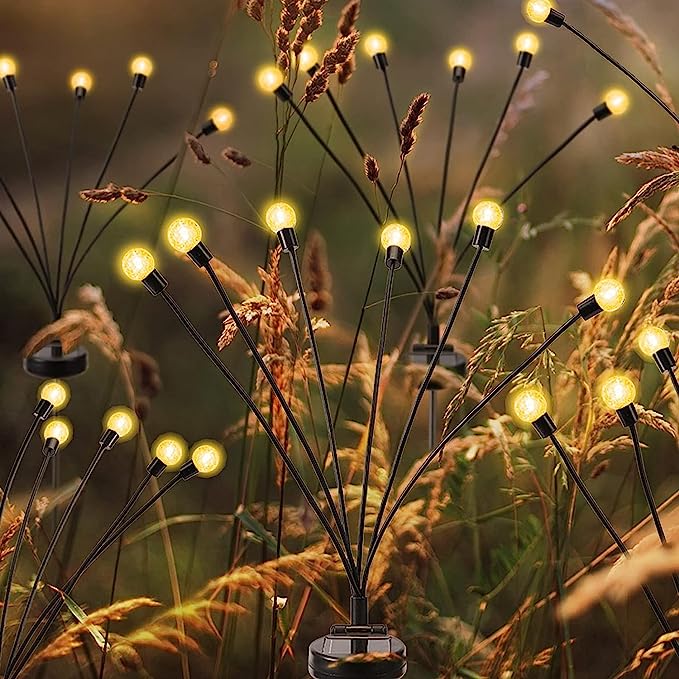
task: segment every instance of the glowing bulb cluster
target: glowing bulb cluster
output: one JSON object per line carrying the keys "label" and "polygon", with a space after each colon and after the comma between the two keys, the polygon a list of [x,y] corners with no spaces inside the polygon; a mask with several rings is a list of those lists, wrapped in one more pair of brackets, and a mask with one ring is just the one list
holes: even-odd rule
{"label": "glowing bulb cluster", "polygon": [[637,345],[640,351],[645,357],[650,358],[659,351],[669,348],[670,344],[670,336],[667,331],[660,327],[649,324],[643,327],[637,338]]}
{"label": "glowing bulb cluster", "polygon": [[168,227],[166,233],[167,241],[172,248],[182,253],[187,253],[199,244],[202,238],[202,229],[198,222],[191,218],[187,217],[182,217],[172,221]]}
{"label": "glowing bulb cluster", "polygon": [[140,247],[134,247],[127,250],[123,255],[121,259],[121,268],[125,276],[131,280],[136,281],[143,281],[155,268],[155,261],[153,255],[147,249]]}
{"label": "glowing bulb cluster", "polygon": [[67,384],[60,380],[54,379],[44,382],[40,387],[38,393],[38,397],[47,401],[52,404],[54,410],[61,410],[67,405],[70,399],[70,390]]}
{"label": "glowing bulb cluster", "polygon": [[109,429],[117,433],[121,441],[126,441],[133,437],[136,433],[139,425],[137,416],[131,409],[124,406],[117,406],[108,410],[103,419],[104,428]]}
{"label": "glowing bulb cluster", "polygon": [[223,446],[212,440],[206,440],[195,444],[191,450],[191,458],[199,473],[202,477],[210,477],[219,473],[225,465],[226,461],[226,452]]}
{"label": "glowing bulb cluster", "polygon": [[519,52],[525,52],[534,55],[537,53],[540,47],[540,40],[533,32],[523,32],[516,37],[515,42],[515,49]]}
{"label": "glowing bulb cluster", "polygon": [[527,0],[524,5],[524,15],[531,21],[538,24],[545,22],[549,15],[552,8],[552,3],[548,0]]}
{"label": "glowing bulb cluster", "polygon": [[268,93],[272,93],[282,85],[284,81],[284,75],[282,71],[275,66],[268,66],[260,68],[256,75],[256,81],[259,88],[261,90]]}
{"label": "glowing bulb cluster", "polygon": [[131,60],[130,65],[130,70],[133,76],[140,75],[148,77],[152,74],[154,67],[153,61],[148,57],[144,55],[138,55]]}
{"label": "glowing bulb cluster", "polygon": [[209,117],[219,132],[228,131],[233,126],[235,119],[233,112],[227,106],[217,106],[211,110]]}
{"label": "glowing bulb cluster", "polygon": [[410,249],[412,242],[410,231],[404,226],[398,223],[393,223],[388,225],[382,230],[381,237],[381,242],[382,246],[385,250],[393,246],[399,247],[404,253]]}
{"label": "glowing bulb cluster", "polygon": [[69,82],[71,89],[81,88],[88,91],[93,87],[93,77],[88,71],[80,70],[71,74]]}
{"label": "glowing bulb cluster", "polygon": [[379,33],[369,33],[364,40],[364,48],[369,57],[373,57],[377,55],[386,53],[388,48],[388,42],[385,36]]}
{"label": "glowing bulb cluster", "polygon": [[599,390],[599,394],[606,407],[611,410],[618,411],[634,403],[636,396],[636,387],[635,383],[628,375],[620,373],[614,373],[602,379]]}
{"label": "glowing bulb cluster", "polygon": [[464,48],[455,48],[449,53],[448,60],[449,67],[452,69],[459,67],[469,70],[472,67],[473,59],[471,52]]}
{"label": "glowing bulb cluster", "polygon": [[299,68],[304,71],[308,71],[318,63],[319,54],[314,47],[307,43],[303,48],[298,58]]}
{"label": "glowing bulb cluster", "polygon": [[629,97],[624,90],[617,88],[612,88],[605,93],[604,98],[606,105],[613,115],[623,115],[629,109],[630,103]]}
{"label": "glowing bulb cluster", "polygon": [[270,205],[265,214],[265,220],[267,225],[272,232],[277,233],[283,229],[294,228],[297,222],[297,216],[293,207],[289,204],[281,200]]}
{"label": "glowing bulb cluster", "polygon": [[513,418],[519,425],[523,426],[533,424],[548,412],[549,404],[547,396],[539,385],[529,385],[519,387],[510,392],[507,402],[508,409]]}
{"label": "glowing bulb cluster", "polygon": [[607,312],[614,312],[620,309],[623,305],[626,299],[625,290],[622,284],[617,280],[613,278],[606,278],[599,281],[594,288],[593,293],[596,301],[603,310]]}
{"label": "glowing bulb cluster", "polygon": [[43,426],[41,432],[44,441],[52,437],[57,440],[62,448],[68,444],[72,438],[73,431],[72,426],[69,420],[63,417],[55,417],[47,420]]}
{"label": "glowing bulb cluster", "polygon": [[8,56],[0,56],[0,78],[11,76],[16,76],[17,71],[17,67],[16,63],[14,59]]}
{"label": "glowing bulb cluster", "polygon": [[182,465],[188,457],[188,446],[185,440],[180,436],[176,434],[168,433],[157,438],[153,443],[151,451],[154,456],[162,461],[167,467],[170,470],[176,469]]}
{"label": "glowing bulb cluster", "polygon": [[484,200],[477,204],[472,213],[474,223],[478,226],[485,226],[491,229],[496,230],[502,226],[504,219],[504,212],[501,206],[496,202],[488,200]]}

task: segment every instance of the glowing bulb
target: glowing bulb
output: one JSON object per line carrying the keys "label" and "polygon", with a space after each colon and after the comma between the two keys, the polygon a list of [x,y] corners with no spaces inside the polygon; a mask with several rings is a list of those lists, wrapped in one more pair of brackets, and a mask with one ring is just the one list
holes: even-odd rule
{"label": "glowing bulb", "polygon": [[524,13],[529,20],[535,23],[543,23],[548,17],[552,8],[552,3],[548,0],[527,0],[524,6]]}
{"label": "glowing bulb", "polygon": [[152,454],[163,462],[170,470],[175,469],[182,465],[188,456],[188,446],[185,440],[180,436],[176,434],[164,434],[156,439],[152,446]]}
{"label": "glowing bulb", "polygon": [[218,106],[211,110],[209,117],[219,132],[230,130],[229,129],[233,126],[235,118],[234,114],[228,107],[222,106]]}
{"label": "glowing bulb", "polygon": [[149,57],[142,55],[137,55],[130,63],[130,70],[133,75],[142,75],[146,77],[149,77],[153,71],[154,65],[152,61]]}
{"label": "glowing bulb", "polygon": [[9,76],[16,76],[17,70],[17,66],[15,60],[8,56],[0,56],[0,79]]}
{"label": "glowing bulb", "polygon": [[59,410],[65,407],[70,399],[70,390],[67,384],[60,380],[55,379],[44,382],[40,387],[38,394],[39,398],[43,399],[52,404],[54,410]]}
{"label": "glowing bulb", "polygon": [[58,439],[60,447],[65,447],[71,440],[73,432],[71,423],[68,419],[61,417],[47,419],[42,429],[43,440],[50,438]]}
{"label": "glowing bulb", "polygon": [[410,249],[412,241],[410,231],[404,226],[397,223],[388,224],[382,231],[381,236],[381,244],[386,249],[392,246],[398,246],[403,252],[407,252]]}
{"label": "glowing bulb", "polygon": [[522,386],[510,393],[508,400],[508,407],[514,419],[521,425],[532,424],[548,412],[548,401],[546,395],[539,386],[532,385],[530,386]]}
{"label": "glowing bulb", "polygon": [[307,71],[317,64],[319,56],[317,51],[314,47],[307,43],[302,50],[299,56],[299,68],[304,71]]}
{"label": "glowing bulb", "polygon": [[198,222],[188,217],[181,217],[171,222],[167,229],[166,234],[167,240],[171,247],[181,253],[187,253],[201,242],[202,234],[202,229]]}
{"label": "glowing bulb", "polygon": [[481,226],[485,226],[491,229],[496,230],[502,226],[504,218],[504,212],[501,206],[496,202],[488,200],[484,200],[477,204],[473,211],[473,220],[476,225]]}
{"label": "glowing bulb", "polygon": [[386,53],[388,48],[388,42],[385,36],[379,33],[372,33],[366,36],[364,44],[364,48],[367,54],[371,57],[381,54]]}
{"label": "glowing bulb", "polygon": [[127,250],[123,255],[121,261],[121,267],[125,276],[131,280],[136,281],[141,281],[147,277],[155,268],[155,261],[152,254],[144,248],[138,247],[134,247]]}
{"label": "glowing bulb", "polygon": [[448,59],[449,68],[461,67],[468,71],[471,67],[473,62],[473,58],[471,52],[464,48],[455,48],[450,53]]}
{"label": "glowing bulb", "polygon": [[220,444],[212,440],[206,440],[195,444],[191,451],[191,459],[198,470],[200,475],[204,477],[209,477],[218,474],[223,468],[226,462],[226,451]]}
{"label": "glowing bulb", "polygon": [[630,101],[626,92],[618,88],[612,88],[605,93],[604,100],[608,108],[613,115],[622,115],[629,109]]}
{"label": "glowing bulb", "polygon": [[127,440],[133,437],[136,433],[138,429],[138,419],[135,413],[129,408],[122,406],[117,406],[108,410],[103,419],[104,428],[115,431],[118,435],[121,441]]}
{"label": "glowing bulb", "polygon": [[258,87],[265,92],[272,93],[282,85],[284,81],[284,75],[282,71],[275,66],[267,66],[262,68],[257,72],[256,79]]}
{"label": "glowing bulb", "polygon": [[73,73],[70,78],[70,85],[73,90],[80,88],[89,91],[92,87],[93,83],[93,79],[90,73],[86,71],[82,70]]}
{"label": "glowing bulb", "polygon": [[525,32],[517,35],[515,42],[515,47],[518,52],[525,52],[534,55],[537,53],[540,47],[540,42],[538,37],[533,32]]}
{"label": "glowing bulb", "polygon": [[637,345],[641,353],[647,357],[651,357],[659,351],[670,347],[670,338],[669,333],[660,327],[648,324],[640,332],[637,338]]}
{"label": "glowing bulb", "polygon": [[636,396],[636,386],[633,380],[625,374],[613,374],[603,380],[600,387],[600,395],[604,403],[608,409],[618,411],[634,403]]}
{"label": "glowing bulb", "polygon": [[277,233],[283,229],[295,227],[297,220],[296,212],[292,206],[284,202],[280,201],[272,204],[267,210],[265,216],[266,223],[272,232]]}
{"label": "glowing bulb", "polygon": [[599,281],[594,288],[593,293],[597,302],[602,309],[607,312],[614,312],[621,308],[625,301],[625,291],[623,286],[618,280],[611,278],[606,278]]}

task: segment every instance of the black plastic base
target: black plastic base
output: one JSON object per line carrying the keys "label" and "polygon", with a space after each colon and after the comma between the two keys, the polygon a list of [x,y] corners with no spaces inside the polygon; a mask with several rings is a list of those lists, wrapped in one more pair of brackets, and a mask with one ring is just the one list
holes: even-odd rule
{"label": "black plastic base", "polygon": [[670,349],[668,348],[663,348],[653,354],[653,358],[657,366],[662,374],[674,371],[677,364],[675,359]]}
{"label": "black plastic base", "polygon": [[[312,679],[402,679],[407,671],[406,646],[401,640],[388,634],[386,626],[382,625],[350,626],[336,624],[325,637],[317,639],[310,645],[308,657],[308,671]],[[368,656],[365,654],[378,654],[378,658],[373,655]]]}
{"label": "black plastic base", "polygon": [[462,66],[457,66],[453,67],[452,76],[453,82],[460,83],[464,81],[466,74],[466,69]]}
{"label": "black plastic base", "polygon": [[530,52],[520,51],[518,54],[517,63],[520,67],[525,68],[529,68],[532,62],[533,56]]}
{"label": "black plastic base", "polygon": [[486,251],[490,249],[494,235],[494,230],[488,226],[478,225],[472,242],[473,247],[479,249]]}
{"label": "black plastic base", "polygon": [[134,74],[132,88],[139,91],[143,90],[146,84],[147,80],[147,76],[139,73]]}
{"label": "black plastic base", "polygon": [[603,120],[611,116],[612,112],[608,106],[606,102],[602,102],[593,109],[593,114],[596,120],[599,121]]}
{"label": "black plastic base", "polygon": [[388,66],[388,61],[386,53],[380,53],[373,55],[373,60],[376,68],[384,72]]}
{"label": "black plastic base", "polygon": [[622,425],[629,428],[636,424],[639,420],[639,416],[634,404],[629,404],[623,408],[616,411]]}
{"label": "black plastic base", "polygon": [[291,100],[293,95],[289,87],[284,83],[274,90],[274,94],[278,97],[278,99],[284,102],[287,102]]}
{"label": "black plastic base", "polygon": [[583,320],[588,320],[603,312],[602,308],[598,303],[594,295],[592,295],[577,304],[578,311]]}
{"label": "black plastic base", "polygon": [[550,415],[546,413],[532,424],[540,438],[547,438],[556,433],[557,429],[556,425]]}
{"label": "black plastic base", "polygon": [[277,237],[280,245],[283,251],[288,253],[296,250],[299,248],[299,244],[296,233],[294,228],[289,227],[281,229],[277,232]]}
{"label": "black plastic base", "polygon": [[191,249],[186,253],[191,260],[200,268],[206,266],[211,260],[213,256],[209,249],[205,246],[203,242],[199,242],[195,247]]}
{"label": "black plastic base", "polygon": [[561,12],[552,8],[548,16],[545,20],[545,24],[546,23],[558,28],[562,27],[565,21],[565,15]]}
{"label": "black plastic base", "polygon": [[78,347],[68,354],[63,354],[60,342],[56,341],[51,343],[34,354],[24,359],[23,363],[24,371],[33,376],[41,378],[65,378],[74,377],[85,372],[88,367],[88,355],[85,347]]}
{"label": "black plastic base", "polygon": [[403,262],[404,250],[400,247],[396,245],[392,245],[387,247],[385,255],[385,263],[388,268],[393,268],[395,271],[401,268]]}

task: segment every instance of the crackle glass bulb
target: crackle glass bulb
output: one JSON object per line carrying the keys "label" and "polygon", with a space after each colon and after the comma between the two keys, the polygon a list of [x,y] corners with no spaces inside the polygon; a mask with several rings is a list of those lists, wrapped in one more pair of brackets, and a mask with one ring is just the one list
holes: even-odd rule
{"label": "crackle glass bulb", "polygon": [[496,202],[488,200],[484,200],[477,204],[473,211],[473,220],[476,225],[481,226],[485,226],[491,229],[496,230],[502,226],[504,218],[504,212],[501,206]]}
{"label": "crackle glass bulb", "polygon": [[177,251],[183,253],[187,253],[199,244],[202,238],[202,230],[200,224],[192,218],[186,217],[181,217],[172,221],[169,225],[166,232],[167,240],[171,247]]}
{"label": "crackle glass bulb", "polygon": [[548,0],[528,0],[524,5],[524,14],[529,20],[535,23],[543,23],[548,17],[552,8],[552,3]]}
{"label": "crackle glass bulb", "polygon": [[667,331],[660,327],[648,324],[640,331],[637,340],[637,345],[642,354],[649,358],[659,351],[670,347],[670,336]]}
{"label": "crackle glass bulb", "polygon": [[532,424],[548,412],[548,401],[546,395],[540,387],[532,385],[520,387],[510,394],[509,401],[509,407],[512,417],[521,424]]}
{"label": "crackle glass bulb", "polygon": [[103,419],[104,428],[115,431],[122,442],[131,438],[136,434],[138,427],[138,419],[135,413],[131,409],[124,406],[116,406],[107,411]]}
{"label": "crackle glass bulb", "polygon": [[617,280],[613,278],[606,278],[599,281],[594,288],[593,294],[597,302],[602,309],[607,312],[614,312],[620,309],[623,305],[625,301],[625,290],[622,284]]}
{"label": "crackle glass bulb", "polygon": [[633,403],[636,397],[636,386],[633,380],[628,376],[624,374],[617,373],[609,376],[604,379],[600,386],[600,395],[605,405],[608,409],[618,411]]}
{"label": "crackle glass bulb", "polygon": [[63,417],[55,417],[47,420],[42,428],[42,435],[44,441],[50,438],[58,439],[59,444],[62,448],[70,442],[73,432],[72,426],[69,420]]}
{"label": "crackle glass bulb", "polygon": [[141,247],[134,247],[127,250],[123,255],[121,259],[121,267],[125,276],[131,280],[136,281],[141,281],[147,277],[155,268],[155,263],[153,255],[147,250]]}
{"label": "crackle glass bulb", "polygon": [[54,410],[59,410],[65,407],[70,399],[70,389],[66,383],[58,379],[54,379],[45,382],[40,386],[38,394],[39,398],[43,399],[52,404]]}
{"label": "crackle glass bulb", "polygon": [[404,226],[398,223],[393,223],[388,225],[382,230],[381,237],[381,242],[382,246],[385,250],[392,246],[397,246],[405,253],[410,249],[412,242],[410,231]]}
{"label": "crackle glass bulb", "polygon": [[205,477],[213,476],[220,472],[223,468],[226,462],[226,451],[220,444],[212,440],[206,440],[195,444],[191,451],[191,459],[201,475]]}
{"label": "crackle glass bulb", "polygon": [[296,212],[290,204],[282,201],[278,201],[269,206],[265,214],[265,220],[267,225],[272,232],[277,233],[283,229],[295,227],[297,220]]}
{"label": "crackle glass bulb", "polygon": [[178,468],[188,457],[188,446],[185,440],[181,436],[171,433],[159,436],[154,442],[151,450],[153,455],[164,463],[170,470]]}

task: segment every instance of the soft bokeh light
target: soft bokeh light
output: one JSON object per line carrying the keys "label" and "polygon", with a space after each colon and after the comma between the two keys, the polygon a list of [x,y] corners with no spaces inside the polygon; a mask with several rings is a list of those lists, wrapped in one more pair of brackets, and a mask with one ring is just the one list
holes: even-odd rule
{"label": "soft bokeh light", "polygon": [[670,336],[668,332],[659,326],[648,324],[642,328],[637,337],[637,346],[644,357],[648,358],[652,358],[654,354],[663,349],[669,348],[670,344]]}
{"label": "soft bokeh light", "polygon": [[256,81],[259,88],[261,90],[268,93],[272,93],[282,85],[284,81],[284,74],[277,66],[266,66],[259,69],[256,75]]}
{"label": "soft bokeh light", "polygon": [[604,278],[595,285],[593,293],[597,302],[602,309],[607,312],[614,312],[620,309],[625,303],[626,296],[624,287],[621,282],[613,278]]}
{"label": "soft bokeh light", "polygon": [[139,425],[137,416],[130,408],[123,406],[116,406],[108,410],[103,419],[104,428],[115,431],[118,435],[121,441],[126,441],[133,437],[136,433]]}
{"label": "soft bokeh light", "polygon": [[0,57],[0,79],[8,76],[16,76],[17,70],[17,65],[15,60],[11,57],[4,55]]}
{"label": "soft bokeh light", "polygon": [[540,45],[540,40],[533,32],[523,32],[517,36],[515,40],[515,49],[519,52],[525,52],[534,55],[539,51]]}
{"label": "soft bokeh light", "polygon": [[152,74],[154,67],[153,61],[148,56],[142,55],[138,55],[131,60],[130,65],[130,70],[133,75],[142,75],[148,77]]}
{"label": "soft bokeh light", "polygon": [[73,73],[70,77],[69,82],[71,89],[82,88],[87,91],[91,90],[93,83],[93,77],[88,71],[80,70]]}
{"label": "soft bokeh light", "polygon": [[235,121],[235,117],[233,111],[229,108],[225,106],[216,106],[210,112],[209,117],[219,132],[227,131],[232,128]]}
{"label": "soft bokeh light", "polygon": [[386,37],[380,33],[374,32],[367,35],[364,39],[364,48],[369,57],[373,57],[378,54],[386,53],[388,48],[388,42]]}
{"label": "soft bokeh light", "polygon": [[604,93],[604,100],[608,108],[613,115],[623,115],[629,109],[630,103],[629,97],[625,91],[619,88],[613,88]]}
{"label": "soft bokeh light", "polygon": [[171,471],[180,467],[188,458],[188,444],[182,437],[174,433],[167,433],[158,437],[154,442],[151,449],[152,454],[163,462],[167,467]]}
{"label": "soft bokeh light", "polygon": [[448,56],[448,63],[450,68],[461,67],[468,71],[471,68],[473,61],[472,53],[466,48],[459,47],[453,49]]}
{"label": "soft bokeh light", "polygon": [[535,23],[543,23],[549,15],[552,8],[552,3],[548,0],[527,0],[524,4],[524,15],[531,21]]}
{"label": "soft bokeh light", "polygon": [[307,43],[302,50],[298,58],[299,60],[299,68],[304,71],[307,71],[317,64],[319,56],[317,50],[311,45]]}
{"label": "soft bokeh light", "polygon": [[200,475],[207,478],[217,474],[225,467],[227,455],[224,447],[217,442],[212,440],[206,440],[196,443],[191,450],[191,459],[198,470]]}

